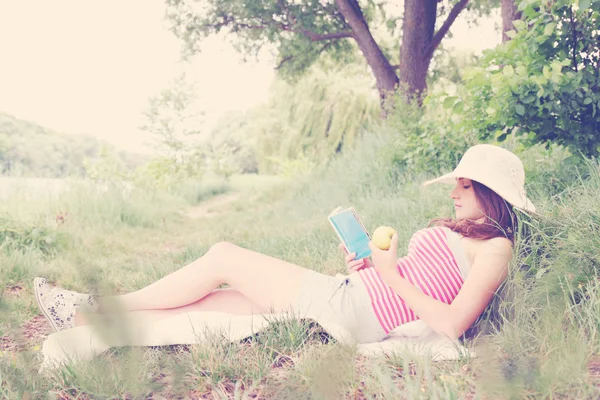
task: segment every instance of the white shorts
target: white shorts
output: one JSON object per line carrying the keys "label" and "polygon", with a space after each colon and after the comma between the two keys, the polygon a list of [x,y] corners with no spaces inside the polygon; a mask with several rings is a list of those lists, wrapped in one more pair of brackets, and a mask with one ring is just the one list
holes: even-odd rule
{"label": "white shorts", "polygon": [[347,330],[358,343],[369,343],[381,341],[386,335],[374,312],[370,297],[362,280],[357,274],[329,276],[310,270],[304,276],[299,295],[295,304],[295,308],[300,318],[305,317],[318,319],[322,318],[336,323]]}

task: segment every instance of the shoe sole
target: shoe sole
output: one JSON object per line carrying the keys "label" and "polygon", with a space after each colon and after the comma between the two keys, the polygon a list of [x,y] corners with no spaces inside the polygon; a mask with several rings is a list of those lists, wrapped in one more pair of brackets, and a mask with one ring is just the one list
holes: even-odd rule
{"label": "shoe sole", "polygon": [[48,315],[42,304],[40,297],[39,287],[39,283],[41,283],[42,279],[43,278],[34,278],[33,285],[34,283],[34,291],[36,299],[38,306],[44,315],[50,323],[55,332],[58,332],[59,330],[53,321],[50,315]]}

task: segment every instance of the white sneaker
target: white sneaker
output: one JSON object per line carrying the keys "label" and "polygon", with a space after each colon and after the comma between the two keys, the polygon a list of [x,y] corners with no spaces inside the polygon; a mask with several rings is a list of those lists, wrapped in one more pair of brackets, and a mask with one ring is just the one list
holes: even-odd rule
{"label": "white sneaker", "polygon": [[33,281],[35,295],[37,303],[45,316],[49,321],[55,331],[60,331],[74,327],[74,318],[77,311],[83,305],[87,306],[94,311],[98,310],[98,305],[91,295],[87,294],[83,294],[59,288],[58,287],[52,288],[48,285],[45,278],[36,277]]}

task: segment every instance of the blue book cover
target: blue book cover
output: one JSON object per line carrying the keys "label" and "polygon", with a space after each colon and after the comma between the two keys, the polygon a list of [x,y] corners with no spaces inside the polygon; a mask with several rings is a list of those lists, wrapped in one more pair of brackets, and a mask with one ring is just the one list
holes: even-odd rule
{"label": "blue book cover", "polygon": [[362,259],[370,256],[371,254],[368,244],[371,238],[354,209],[351,207],[343,210],[338,206],[328,217],[330,223],[348,252],[349,253],[356,253],[355,259]]}

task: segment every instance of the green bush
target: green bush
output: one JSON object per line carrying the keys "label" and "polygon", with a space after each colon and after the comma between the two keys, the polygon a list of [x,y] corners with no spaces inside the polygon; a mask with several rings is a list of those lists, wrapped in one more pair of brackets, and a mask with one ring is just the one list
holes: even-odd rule
{"label": "green bush", "polygon": [[373,87],[372,79],[360,64],[351,67],[326,69],[316,68],[293,85],[279,80],[273,88],[274,94],[269,103],[260,109],[256,110],[249,134],[256,137],[256,156],[260,173],[273,173],[281,166],[277,163],[272,163],[271,157],[281,160],[285,159],[296,160],[301,154],[313,162],[321,162],[328,159],[346,149],[354,146],[364,129],[378,120],[379,106]]}
{"label": "green bush", "polygon": [[5,217],[0,217],[0,248],[6,251],[23,250],[29,251],[36,250],[46,255],[50,255],[58,253],[68,243],[69,237],[66,232],[58,230],[54,227],[45,226],[40,224],[22,224]]}
{"label": "green bush", "polygon": [[414,173],[420,173],[435,174],[455,167],[463,154],[469,147],[477,143],[477,136],[471,128],[457,123],[458,119],[449,111],[443,108],[439,97],[433,95],[426,98],[422,108],[415,103],[407,104],[399,94],[394,101],[393,110],[389,112],[388,118],[381,124],[380,129],[388,133],[390,141],[385,152],[395,167],[402,171],[410,171]]}
{"label": "green bush", "polygon": [[566,146],[574,154],[581,152],[588,157],[600,154],[600,77],[598,73],[600,65],[600,38],[598,28],[600,16],[600,2],[580,1],[578,8],[572,0],[559,0],[550,2],[543,0],[523,0],[518,4],[524,18],[513,22],[516,30],[506,33],[513,39],[491,50],[485,51],[479,65],[464,71],[464,87],[460,87],[456,95],[446,97],[443,104],[455,114],[463,116],[462,124],[479,132],[481,138],[503,140],[513,132],[527,143],[556,143]]}

